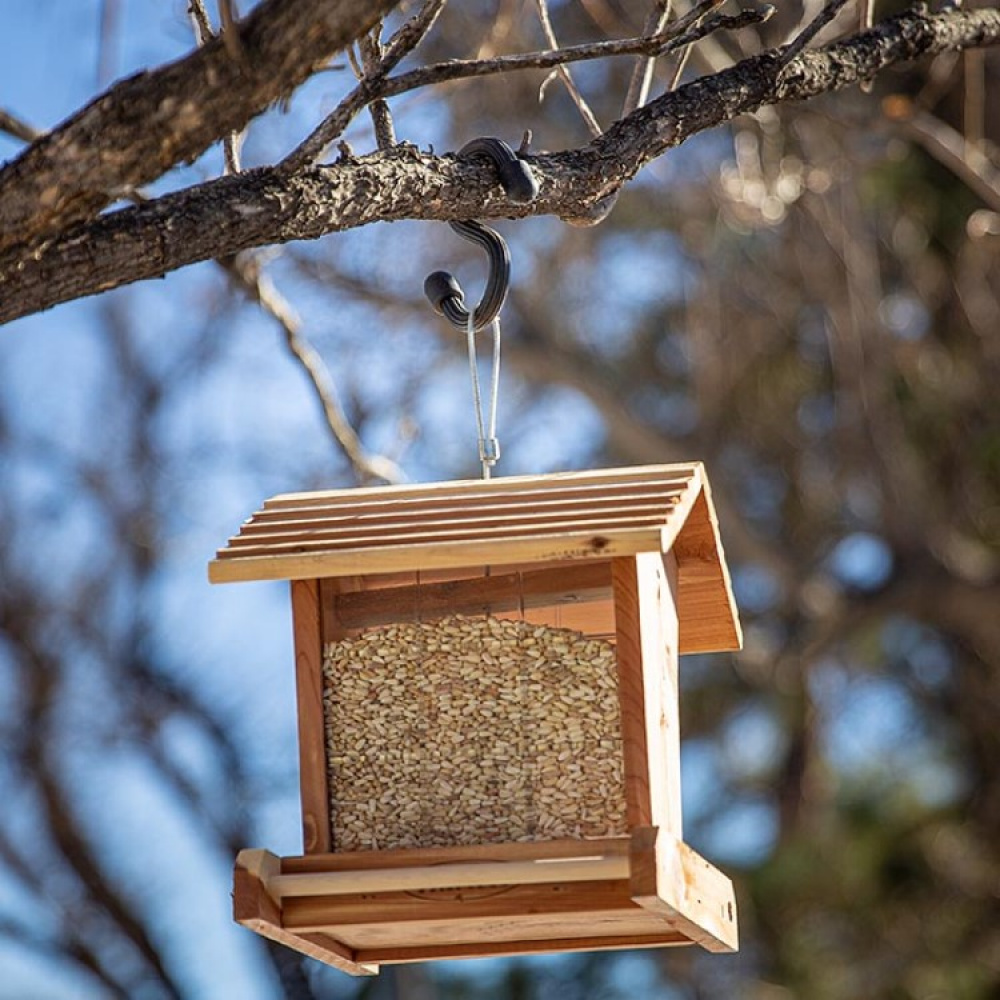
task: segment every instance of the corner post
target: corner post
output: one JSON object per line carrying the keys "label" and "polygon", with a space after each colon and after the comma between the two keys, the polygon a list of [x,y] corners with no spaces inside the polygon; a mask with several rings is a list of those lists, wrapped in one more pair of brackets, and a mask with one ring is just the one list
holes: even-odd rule
{"label": "corner post", "polygon": [[326,752],[325,720],[323,708],[322,639],[319,580],[296,580],[291,582],[291,598],[295,655],[303,848],[304,854],[327,853],[332,847]]}
{"label": "corner post", "polygon": [[612,559],[612,568],[622,735],[626,790],[626,812],[629,828],[655,826],[678,840],[682,839],[678,670],[678,621],[676,609],[677,567],[673,554],[652,552]]}

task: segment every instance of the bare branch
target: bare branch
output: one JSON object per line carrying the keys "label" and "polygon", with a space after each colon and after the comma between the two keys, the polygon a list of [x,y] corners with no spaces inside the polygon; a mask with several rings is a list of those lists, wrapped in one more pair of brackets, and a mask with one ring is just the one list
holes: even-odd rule
{"label": "bare branch", "polygon": [[214,37],[214,32],[206,9],[203,0],[188,0],[188,13],[194,26],[197,44],[200,46],[204,45]]}
{"label": "bare branch", "polygon": [[794,59],[823,28],[833,20],[848,0],[829,0],[818,15],[789,43],[782,49],[782,60],[787,63]]}
{"label": "bare branch", "polygon": [[[374,128],[377,147],[383,150],[388,149],[396,144],[395,130],[388,102],[382,98],[377,98],[368,105]],[[383,68],[384,50],[379,37],[381,25],[358,41],[362,60],[361,68],[364,77],[373,77],[386,72]]]}
{"label": "bare branch", "polygon": [[[626,116],[646,103],[655,65],[655,57],[642,56],[637,59],[622,108],[622,117]],[[644,37],[657,35],[665,29],[671,10],[671,0],[656,0],[648,16],[642,33]]]}
{"label": "bare branch", "polygon": [[862,31],[870,29],[873,25],[874,21],[874,8],[875,0],[858,0],[859,12],[859,27]]}
{"label": "bare branch", "polygon": [[[595,137],[601,134],[602,130],[593,112],[576,85],[568,68],[565,64],[559,64],[554,71],[559,76],[590,132],[591,136]],[[559,50],[559,45],[552,26],[547,4],[547,0],[536,0],[536,6],[545,39],[553,50]]]}
{"label": "bare branch", "polygon": [[362,79],[359,84],[303,142],[285,158],[281,165],[288,170],[296,170],[316,160],[331,143],[339,137],[360,110],[370,101],[388,96],[384,91],[384,78],[406,54],[413,50],[432,28],[448,0],[425,0],[423,7],[399,29],[386,46],[381,60],[382,69],[379,75]]}
{"label": "bare branch", "polygon": [[22,119],[3,109],[0,109],[0,130],[14,137],[27,142],[32,142],[42,137],[46,133],[37,129]]}
{"label": "bare branch", "polygon": [[768,5],[755,9],[747,8],[734,15],[715,15],[706,20],[699,19],[695,27],[700,30],[698,37],[692,39],[691,43],[683,50],[672,75],[667,90],[672,91],[678,87],[691,56],[695,41],[718,31],[734,31],[748,26],[765,22],[773,15],[775,7]]}
{"label": "bare branch", "polygon": [[907,136],[917,142],[933,157],[950,170],[995,212],[1000,212],[1000,169],[979,145],[970,143],[954,129],[928,112],[919,109],[905,97],[894,96],[883,102],[883,110],[889,120],[897,124]]}
{"label": "bare branch", "polygon": [[[565,63],[626,55],[644,54],[652,57],[665,55],[701,39],[706,35],[720,28],[729,26],[729,20],[722,18],[699,25],[699,21],[706,11],[718,5],[718,0],[701,0],[693,9],[656,36],[580,44],[553,51],[549,50],[476,61],[452,61],[436,64],[385,80],[384,94],[391,96],[425,86],[466,78],[523,70],[551,68]],[[770,8],[742,12],[737,16],[740,26],[767,20],[774,11]]]}
{"label": "bare branch", "polygon": [[[195,29],[196,40],[199,46],[204,46],[215,36],[203,0],[189,0],[188,11]],[[238,173],[240,169],[239,156],[239,149],[242,139],[242,133],[230,132],[223,140],[223,149],[226,173]]]}
{"label": "bare branch", "polygon": [[[287,172],[297,170],[316,159],[347,127],[360,110],[376,97],[391,97],[417,89],[455,80],[533,69],[549,69],[569,62],[636,54],[663,55],[696,41],[721,26],[716,22],[698,26],[697,22],[704,12],[717,4],[719,0],[701,0],[692,10],[658,35],[577,45],[557,50],[547,50],[480,60],[453,60],[428,66],[395,76],[363,81],[306,140],[278,165]],[[760,21],[767,20],[772,10],[767,8],[751,15]]]}
{"label": "bare branch", "polygon": [[964,84],[963,107],[963,131],[966,142],[974,146],[983,144],[985,132],[985,120],[986,86],[984,53],[980,50],[969,50],[963,53],[963,80]]}
{"label": "bare branch", "polygon": [[99,19],[99,31],[97,69],[97,81],[99,86],[104,87],[114,75],[114,61],[111,54],[112,46],[112,41],[118,27],[120,12],[119,0],[101,0]]}
{"label": "bare branch", "polygon": [[246,64],[247,55],[242,47],[233,0],[219,0],[220,33],[227,50],[234,61]]}
{"label": "bare branch", "polygon": [[288,351],[307,377],[313,393],[322,408],[326,424],[336,444],[345,454],[363,482],[401,482],[404,478],[400,469],[389,458],[368,453],[350,423],[340,403],[335,384],[327,366],[301,333],[301,322],[294,309],[259,267],[259,262],[251,257],[242,256],[219,262],[237,285],[270,316],[277,322],[282,331]]}
{"label": "bare branch", "polygon": [[238,130],[277,99],[293,90],[320,66],[372,24],[400,0],[343,0],[319,5],[312,0],[264,0],[239,26],[240,43],[247,56],[246,66],[233,60],[222,41],[216,38],[179,60],[120,81],[0,170],[0,248],[29,243],[93,215],[117,199],[123,189],[149,183],[175,164],[192,160],[224,134]]}

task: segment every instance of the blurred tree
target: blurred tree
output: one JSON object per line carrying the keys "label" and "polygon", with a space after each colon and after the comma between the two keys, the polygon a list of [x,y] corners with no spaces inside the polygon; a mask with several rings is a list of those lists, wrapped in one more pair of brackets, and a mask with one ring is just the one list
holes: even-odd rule
{"label": "blurred tree", "polygon": [[[767,22],[727,32],[710,5],[691,8],[719,30],[651,64],[639,57],[570,65],[573,88],[543,69],[457,84],[393,96],[396,137],[452,149],[471,135],[534,132],[536,147],[567,151],[531,157],[543,188],[530,207],[509,203],[480,164],[389,147],[324,168],[307,165],[335,135],[326,130],[292,172],[264,165],[99,215],[113,200],[243,125],[349,39],[362,40],[380,9],[332,5],[321,55],[297,47],[302,4],[268,0],[247,19],[242,49],[214,41],[178,63],[178,93],[189,94],[192,67],[256,53],[254,25],[280,15],[267,82],[189,113],[170,105],[156,136],[147,115],[132,122],[155,146],[125,163],[109,151],[129,144],[128,119],[76,157],[72,121],[51,131],[0,172],[0,309],[8,318],[204,258],[222,263],[102,300],[60,334],[40,316],[11,326],[1,394],[0,731],[2,766],[0,937],[35,955],[49,980],[81,996],[217,996],[226,992],[207,969],[175,875],[190,861],[139,865],[154,833],[131,815],[135,800],[221,868],[255,837],[292,777],[287,735],[261,739],[259,696],[224,668],[224,643],[204,650],[177,634],[176,590],[219,532],[272,488],[390,477],[475,475],[459,338],[439,329],[419,290],[424,271],[455,254],[452,235],[436,245],[424,226],[361,226],[380,219],[523,218],[508,226],[516,279],[504,316],[503,471],[704,458],[711,474],[748,640],[742,655],[687,663],[684,713],[687,839],[737,878],[744,950],[732,959],[683,951],[399,969],[360,985],[253,941],[225,946],[257,972],[261,996],[475,997],[616,996],[984,1000],[1000,991],[1000,458],[1000,173],[994,53],[956,47],[993,41],[1000,23],[993,7],[880,17],[876,31],[801,52],[781,70],[779,46],[842,5],[787,4]],[[419,6],[405,31],[431,64],[649,33],[688,15],[687,5],[499,2]],[[248,132],[246,157],[269,165],[321,117],[310,96]],[[371,35],[354,59],[368,78],[337,123],[389,91]],[[259,316],[277,328],[323,413],[310,412]],[[335,241],[290,246],[272,261],[234,251],[354,227]],[[596,228],[567,228],[548,215],[581,217],[620,189],[614,209]],[[161,71],[128,81],[127,101],[163,101]],[[651,65],[656,98],[629,116],[625,94]],[[112,87],[81,127],[112,121],[127,93]],[[896,35],[935,57],[897,68]],[[872,85],[797,104],[786,101],[868,79],[887,66]],[[861,12],[848,4],[823,32],[853,31]],[[321,426],[338,442],[332,455],[316,433]],[[17,342],[26,322],[38,344]],[[72,359],[52,359],[46,338]],[[357,121],[350,142],[370,141]]]}

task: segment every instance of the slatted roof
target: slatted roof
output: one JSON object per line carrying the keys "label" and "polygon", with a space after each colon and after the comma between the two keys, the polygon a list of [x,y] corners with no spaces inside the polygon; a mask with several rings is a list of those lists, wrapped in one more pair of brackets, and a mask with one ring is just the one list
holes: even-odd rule
{"label": "slatted roof", "polygon": [[694,615],[714,650],[740,648],[740,631],[707,480],[701,463],[692,463],[441,483],[286,494],[267,500],[209,564],[209,579],[215,583],[250,580],[303,579],[558,561],[604,559],[650,551],[674,551],[678,564],[678,609],[681,622]]}

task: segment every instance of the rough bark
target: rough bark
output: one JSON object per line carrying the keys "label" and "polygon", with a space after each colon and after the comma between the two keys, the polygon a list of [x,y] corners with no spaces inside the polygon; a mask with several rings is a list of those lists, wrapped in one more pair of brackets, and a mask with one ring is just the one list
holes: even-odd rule
{"label": "rough bark", "polygon": [[155,179],[176,164],[192,161],[219,138],[239,129],[272,103],[291,93],[318,67],[367,29],[399,0],[341,0],[318,4],[313,0],[264,0],[239,26],[239,58],[232,58],[233,45],[220,36],[173,63],[124,79],[32,145],[0,173],[0,249],[31,242],[92,216],[130,190]]}
{"label": "rough bark", "polygon": [[290,174],[278,169],[263,169],[217,180],[74,226],[28,254],[17,246],[0,253],[0,323],[62,302],[168,272],[188,264],[258,246],[320,236],[377,221],[518,217],[550,213],[583,225],[601,217],[600,210],[642,166],[693,135],[769,104],[806,99],[868,79],[889,65],[948,50],[996,44],[1000,39],[1000,10],[953,10],[931,15],[918,8],[881,22],[872,30],[783,62],[780,52],[766,53],[670,92],[614,124],[606,133],[580,149],[529,158],[540,181],[540,196],[528,206],[508,202],[484,165],[402,147]]}

